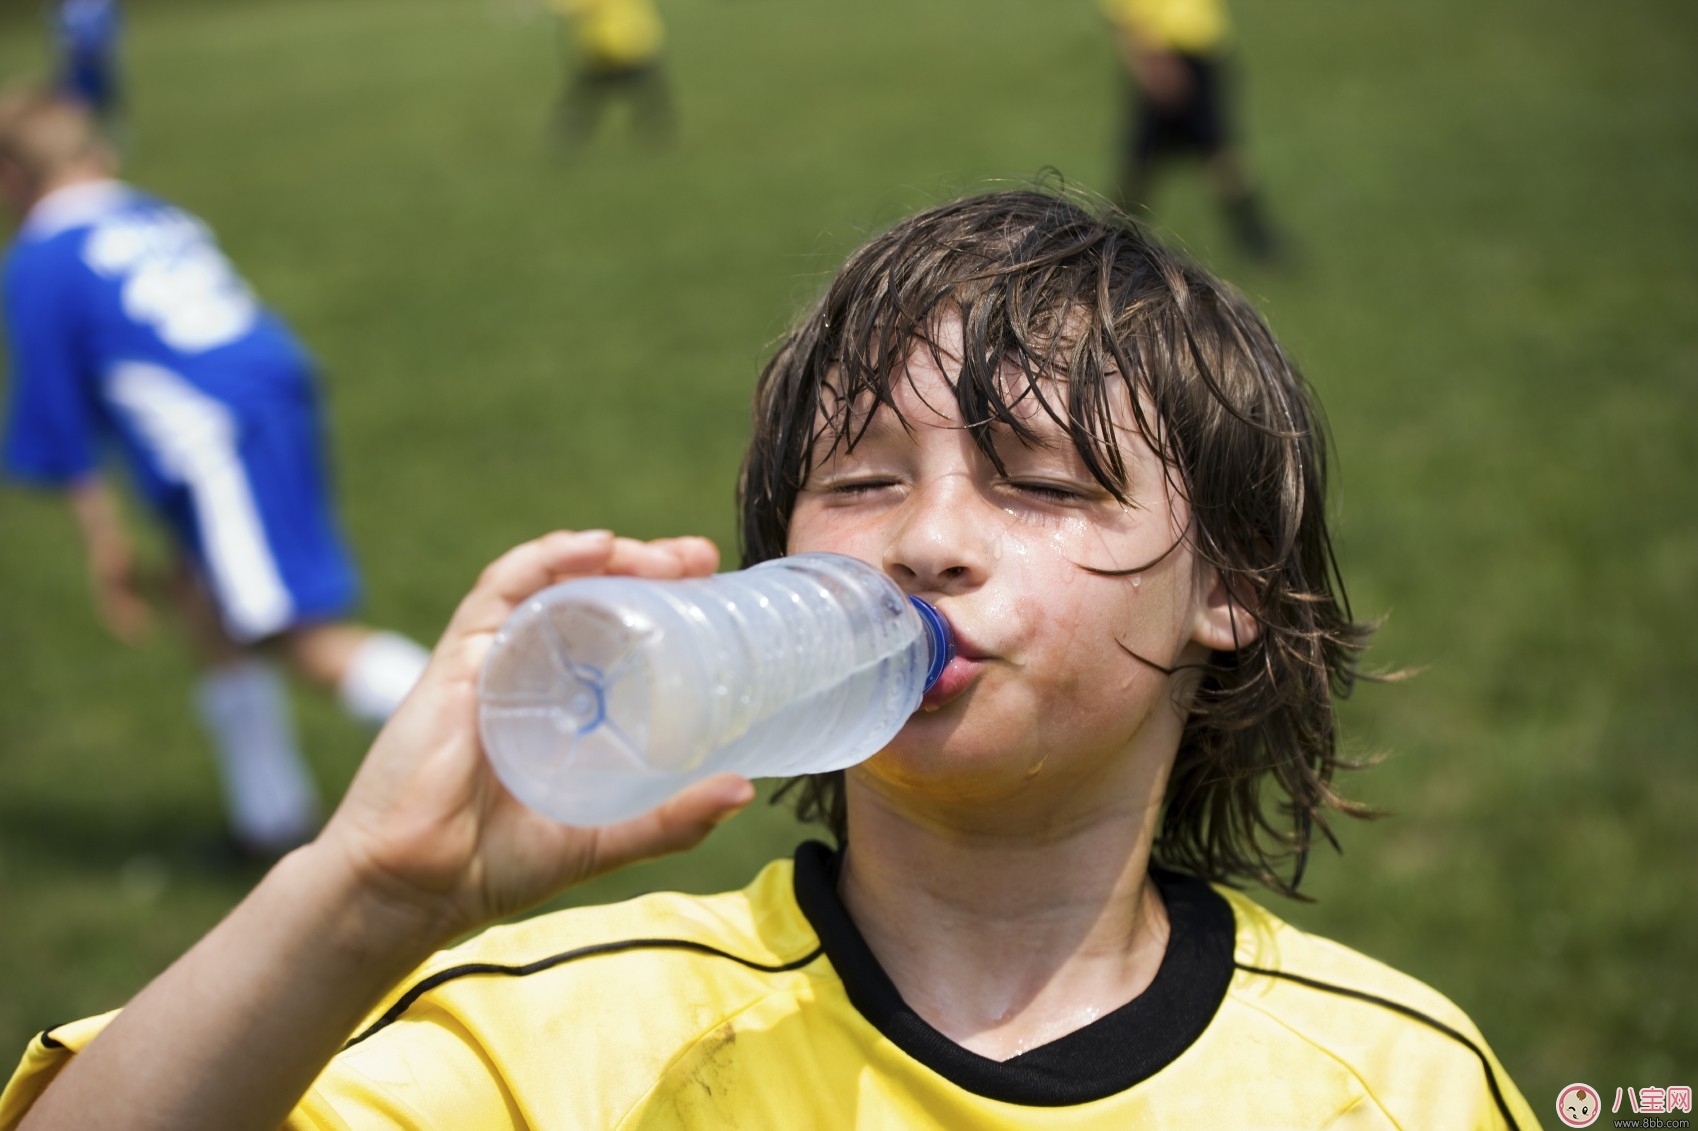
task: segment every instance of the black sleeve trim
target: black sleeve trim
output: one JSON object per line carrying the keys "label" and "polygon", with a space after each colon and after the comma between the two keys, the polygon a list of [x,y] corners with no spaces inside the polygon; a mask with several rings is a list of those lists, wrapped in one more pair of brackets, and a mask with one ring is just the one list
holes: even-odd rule
{"label": "black sleeve trim", "polygon": [[381,1016],[343,1046],[343,1051],[367,1039],[396,1021],[424,994],[448,982],[469,976],[490,975],[521,977],[541,972],[580,959],[644,949],[664,949],[685,951],[724,958],[754,970],[769,973],[787,972],[806,966],[821,955],[822,947],[789,962],[775,965],[758,962],[705,944],[689,940],[645,938],[623,940],[586,946],[563,952],[521,965],[486,963],[469,963],[443,969],[415,983]]}
{"label": "black sleeve trim", "polygon": [[1462,1032],[1410,1006],[1360,990],[1331,984],[1292,973],[1235,963],[1236,968],[1247,973],[1283,979],[1314,989],[1347,997],[1378,1005],[1424,1024],[1462,1044],[1475,1054],[1480,1061],[1494,1101],[1507,1126],[1514,1131],[1519,1131],[1519,1127],[1510,1111],[1485,1051]]}
{"label": "black sleeve trim", "polygon": [[45,1048],[52,1049],[67,1049],[66,1045],[55,1038],[51,1036],[52,1029],[43,1030],[38,1036],[38,1039]]}

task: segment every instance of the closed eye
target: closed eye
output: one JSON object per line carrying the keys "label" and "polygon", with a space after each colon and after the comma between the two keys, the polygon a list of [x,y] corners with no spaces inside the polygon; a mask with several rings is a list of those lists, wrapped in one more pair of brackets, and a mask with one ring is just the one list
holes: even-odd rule
{"label": "closed eye", "polygon": [[896,480],[888,478],[870,478],[839,481],[827,484],[824,489],[829,494],[841,497],[851,497],[866,494],[897,485]]}
{"label": "closed eye", "polygon": [[1022,480],[1010,482],[1009,486],[1024,495],[1044,501],[1062,503],[1079,501],[1086,496],[1077,489],[1053,482]]}

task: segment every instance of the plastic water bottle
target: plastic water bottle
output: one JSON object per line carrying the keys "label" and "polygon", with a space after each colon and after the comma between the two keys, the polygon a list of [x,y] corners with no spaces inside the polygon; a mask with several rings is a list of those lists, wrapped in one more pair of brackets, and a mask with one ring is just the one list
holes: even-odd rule
{"label": "plastic water bottle", "polygon": [[879,569],[837,554],[809,553],[776,559],[746,570],[690,580],[657,581],[620,577],[579,578],[539,592],[517,609],[499,631],[479,677],[479,725],[484,748],[500,780],[521,802],[563,823],[600,826],[643,813],[696,780],[727,770],[749,777],[792,775],[845,768],[869,757],[896,735],[954,652],[947,624],[931,606],[905,595]]}

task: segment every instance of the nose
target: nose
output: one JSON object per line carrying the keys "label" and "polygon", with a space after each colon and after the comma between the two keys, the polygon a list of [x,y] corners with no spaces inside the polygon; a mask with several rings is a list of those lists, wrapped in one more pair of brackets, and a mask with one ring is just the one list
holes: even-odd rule
{"label": "nose", "polygon": [[994,535],[994,524],[981,512],[985,505],[968,475],[954,475],[919,483],[901,505],[882,563],[884,570],[908,592],[948,594],[970,591],[986,582],[991,556],[988,539]]}

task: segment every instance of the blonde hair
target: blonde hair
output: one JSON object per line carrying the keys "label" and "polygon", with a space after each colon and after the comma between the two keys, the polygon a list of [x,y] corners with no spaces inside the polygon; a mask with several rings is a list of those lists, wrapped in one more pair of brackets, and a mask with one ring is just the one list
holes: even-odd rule
{"label": "blonde hair", "polygon": [[11,89],[0,95],[0,159],[16,163],[34,182],[48,181],[65,170],[90,159],[108,156],[109,152],[94,120],[82,106],[40,86],[25,86]]}

